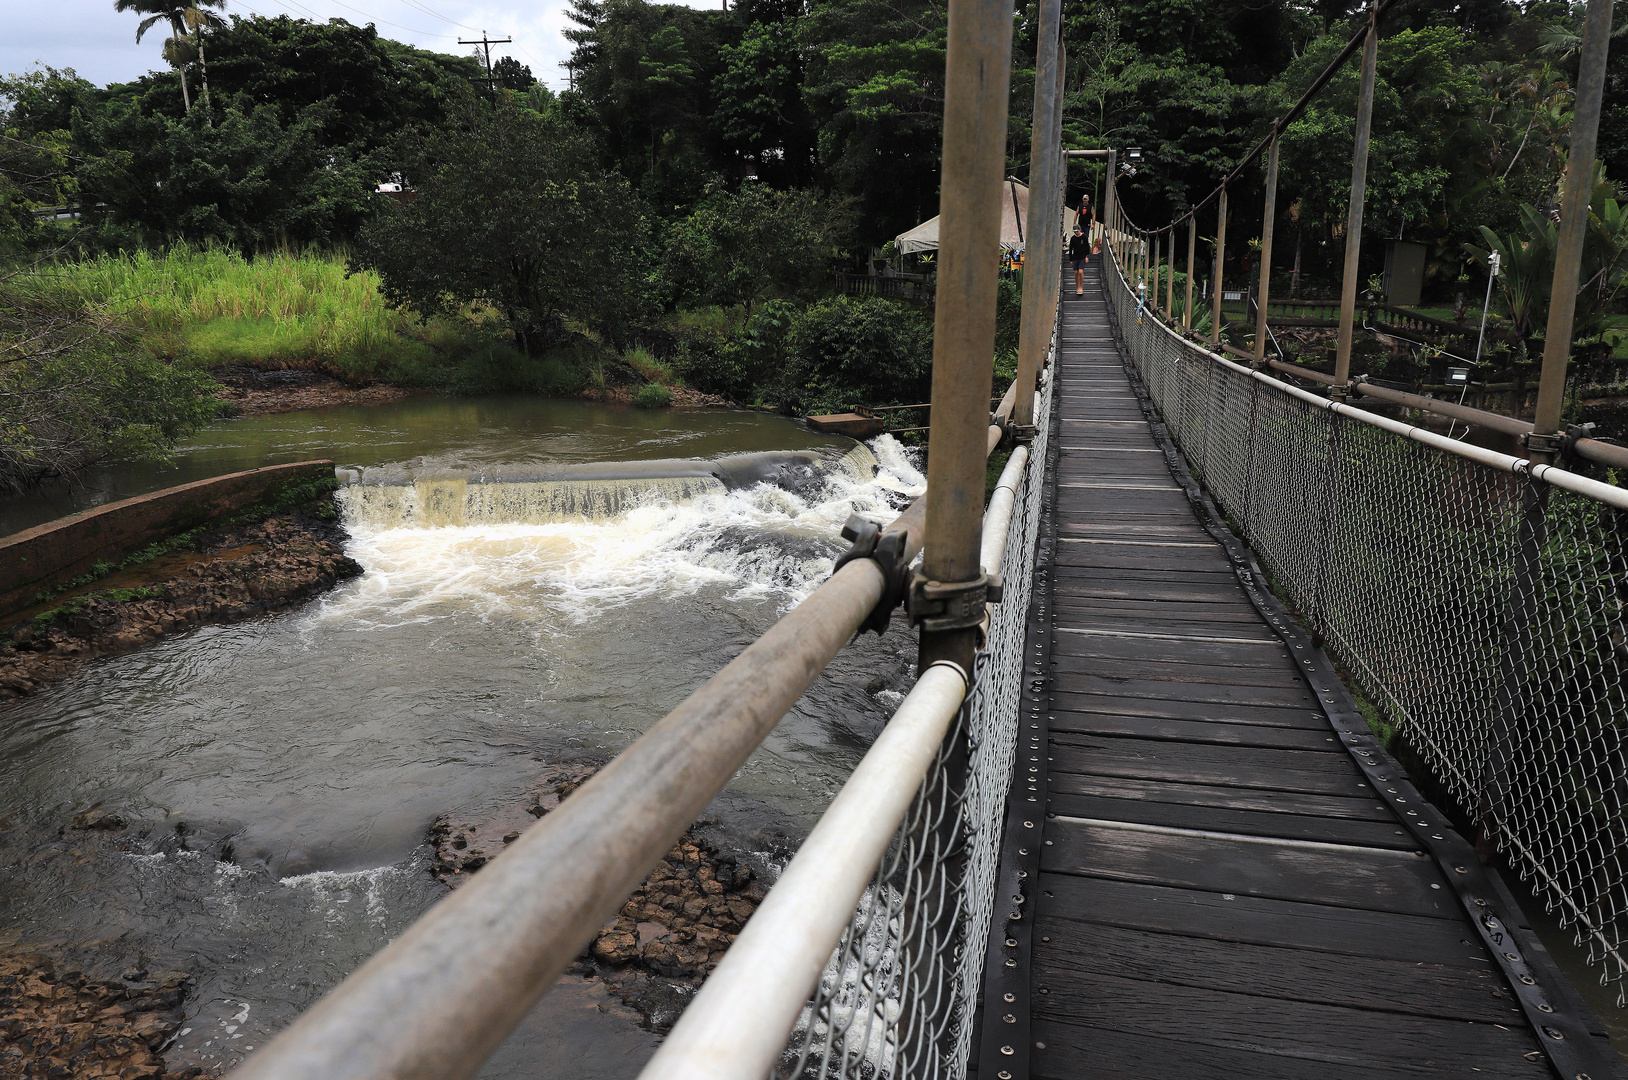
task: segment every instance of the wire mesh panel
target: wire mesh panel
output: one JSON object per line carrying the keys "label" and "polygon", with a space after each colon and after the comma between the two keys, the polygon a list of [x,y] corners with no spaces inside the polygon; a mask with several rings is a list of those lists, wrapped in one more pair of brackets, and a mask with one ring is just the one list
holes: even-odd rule
{"label": "wire mesh panel", "polygon": [[1012,776],[1026,625],[1047,449],[1052,383],[1049,378],[1035,400],[1036,435],[1011,519],[1001,572],[1006,583],[1003,602],[993,605],[987,640],[976,656],[972,689],[800,1021],[777,1073],[786,1078],[856,1077],[963,1080],[967,1073],[1000,848],[1003,811]]}
{"label": "wire mesh panel", "polygon": [[[1137,324],[1134,298],[1110,261],[1109,292],[1131,358],[1177,445],[1260,559],[1278,592],[1325,642],[1379,722],[1394,725],[1464,821],[1483,829],[1598,965],[1604,983],[1628,974],[1628,745],[1628,511],[1428,445],[1309,402],[1251,376],[1146,317]],[[1623,479],[1595,466],[1586,473],[1609,484]]]}

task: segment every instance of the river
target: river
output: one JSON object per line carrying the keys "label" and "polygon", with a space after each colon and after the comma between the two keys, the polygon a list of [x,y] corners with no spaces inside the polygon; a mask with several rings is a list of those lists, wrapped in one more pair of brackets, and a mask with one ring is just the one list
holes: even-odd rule
{"label": "river", "polygon": [[[868,452],[783,418],[743,410],[645,411],[546,399],[418,397],[371,408],[332,408],[222,422],[180,447],[172,467],[124,464],[99,471],[78,488],[43,492],[0,509],[0,529],[13,530],[88,505],[235,469],[316,457],[399,477],[520,473],[593,463],[800,449],[822,459],[814,479],[791,490],[770,485],[712,490],[681,500],[653,497],[609,517],[408,526],[362,509],[361,488],[344,491],[350,552],[366,573],[304,608],[232,626],[204,628],[86,668],[66,683],[0,708],[0,804],[7,882],[0,890],[0,933],[8,945],[98,945],[131,964],[187,970],[197,980],[185,1032],[165,1054],[170,1066],[231,1067],[445,894],[427,872],[424,831],[439,813],[473,813],[519,794],[548,762],[615,755],[827,576],[849,512],[886,518],[924,483],[903,449],[885,437]],[[815,819],[908,686],[913,641],[898,632],[848,648],[737,774],[718,813],[769,862]],[[655,1042],[594,984],[568,977],[484,1070],[488,1078],[629,1076]],[[100,803],[132,823],[122,834],[63,830],[72,815]]]}

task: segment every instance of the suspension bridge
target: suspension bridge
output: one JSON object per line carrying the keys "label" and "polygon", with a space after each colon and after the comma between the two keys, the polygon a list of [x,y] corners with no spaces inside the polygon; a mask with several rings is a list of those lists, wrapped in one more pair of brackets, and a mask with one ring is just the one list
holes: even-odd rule
{"label": "suspension bridge", "polygon": [[[1626,1075],[1601,1026],[1538,938],[1510,886],[1520,887],[1586,948],[1593,978],[1621,982],[1628,911],[1627,748],[1628,491],[1618,484],[1628,451],[1560,424],[1577,276],[1612,0],[1589,1],[1542,379],[1532,421],[1429,401],[1351,375],[1368,133],[1383,0],[1340,55],[1209,196],[1163,227],[1138,226],[1116,196],[1117,154],[1108,150],[1103,242],[1082,296],[1060,295],[1062,193],[1060,0],[1040,2],[1027,256],[1017,377],[990,413],[995,285],[1011,64],[1012,8],[986,0],[951,0],[928,492],[890,523],[850,518],[833,576],[655,727],[238,1070],[239,1078],[471,1077],[848,641],[860,632],[920,633],[916,683],[642,1073],[651,1080],[792,1078],[1535,1077],[1588,1080]],[[1359,56],[1362,67],[1335,372],[1325,375],[1267,356],[1278,137],[1339,68]],[[1227,338],[1221,309],[1228,196],[1256,165],[1267,176],[1255,332]],[[1192,285],[1200,214],[1218,227],[1208,337],[1195,333]],[[1500,434],[1513,454],[1443,435],[1444,419]],[[984,500],[987,455],[1012,449],[993,495]],[[1171,271],[1185,230],[1188,291],[1178,305]],[[1375,731],[1392,730],[1410,754],[1405,770]]]}

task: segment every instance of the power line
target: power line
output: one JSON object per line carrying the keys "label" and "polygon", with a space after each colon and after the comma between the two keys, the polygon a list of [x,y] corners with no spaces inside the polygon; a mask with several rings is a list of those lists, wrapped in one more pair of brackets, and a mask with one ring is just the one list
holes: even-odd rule
{"label": "power line", "polygon": [[489,39],[484,29],[480,40],[472,40],[458,39],[459,44],[481,45],[484,51],[489,93],[495,92],[490,55],[490,45],[495,44],[512,43],[513,39],[508,37],[501,39]]}
{"label": "power line", "polygon": [[415,9],[454,26],[473,31],[481,29],[460,23],[443,15],[417,0],[401,0],[406,4]]}

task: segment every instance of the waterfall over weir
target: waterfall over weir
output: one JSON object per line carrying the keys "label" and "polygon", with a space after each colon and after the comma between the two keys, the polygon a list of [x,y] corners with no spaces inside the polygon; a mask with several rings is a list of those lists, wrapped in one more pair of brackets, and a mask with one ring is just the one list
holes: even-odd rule
{"label": "waterfall over weir", "polygon": [[563,465],[532,472],[409,475],[389,468],[340,469],[346,523],[381,528],[448,527],[515,523],[544,524],[583,520],[605,521],[652,502],[686,502],[708,495],[768,484],[798,493],[822,486],[834,473],[854,482],[868,481],[877,471],[878,461],[869,448],[860,443],[841,455],[833,453],[781,451],[731,455],[711,460],[679,459]]}

